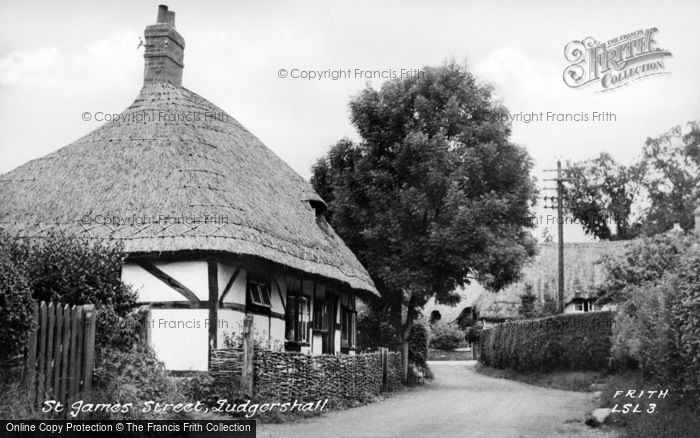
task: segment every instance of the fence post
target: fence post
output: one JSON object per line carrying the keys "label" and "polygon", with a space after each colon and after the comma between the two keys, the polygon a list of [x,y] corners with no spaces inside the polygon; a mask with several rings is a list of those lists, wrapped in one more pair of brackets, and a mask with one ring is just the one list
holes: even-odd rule
{"label": "fence post", "polygon": [[84,366],[82,367],[84,386],[83,387],[84,394],[82,398],[88,401],[91,399],[92,393],[92,383],[94,364],[94,346],[96,326],[96,311],[94,305],[86,305],[84,308],[86,312],[84,322],[85,326],[84,345]]}
{"label": "fence post", "polygon": [[47,307],[45,302],[41,302],[39,309],[39,335],[38,339],[39,345],[39,351],[37,359],[38,363],[37,388],[37,401],[42,404],[46,396],[45,391],[45,374],[46,354],[47,332]]}
{"label": "fence post", "polygon": [[79,392],[79,376],[77,373],[78,363],[81,359],[78,354],[77,341],[78,341],[77,337],[79,328],[79,318],[81,313],[81,309],[79,306],[73,305],[71,309],[71,331],[69,348],[70,354],[70,365],[68,375],[68,389],[67,402],[73,402],[72,397]]}
{"label": "fence post", "polygon": [[62,350],[61,352],[63,335],[62,331],[63,327],[63,306],[56,304],[55,309],[55,316],[56,314],[55,323],[54,343],[53,354],[54,369],[53,392],[53,396],[54,400],[60,400],[60,386],[61,368],[66,366],[61,360],[62,358]]}
{"label": "fence post", "polygon": [[70,347],[72,314],[70,305],[66,304],[63,307],[63,325],[62,356],[61,360],[63,364],[61,371],[60,388],[58,400],[64,404],[67,402],[67,392],[69,388],[69,370],[71,365],[70,361],[71,347]]}
{"label": "fence post", "polygon": [[253,323],[253,315],[246,315],[244,320],[243,335],[243,346],[244,358],[241,379],[242,387],[244,392],[251,397],[253,396],[254,362],[253,363],[255,351],[254,350],[255,345]]}
{"label": "fence post", "polygon": [[47,307],[47,323],[48,333],[46,337],[46,351],[45,380],[45,392],[47,398],[52,398],[53,386],[53,369],[54,365],[53,358],[54,336],[55,320],[55,307],[53,302],[50,302]]}

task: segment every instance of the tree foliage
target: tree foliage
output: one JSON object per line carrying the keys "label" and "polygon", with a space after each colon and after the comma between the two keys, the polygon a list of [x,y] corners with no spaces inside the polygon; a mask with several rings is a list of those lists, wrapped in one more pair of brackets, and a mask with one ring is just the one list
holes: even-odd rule
{"label": "tree foliage", "polygon": [[606,255],[602,256],[601,261],[605,267],[606,277],[598,292],[600,297],[598,302],[602,304],[611,303],[619,304],[625,302],[633,295],[632,291],[641,286],[654,287],[661,281],[665,273],[675,272],[678,268],[681,258],[697,241],[694,236],[682,236],[669,233],[636,239],[627,244],[624,254]]}
{"label": "tree foliage", "polygon": [[633,204],[637,199],[641,187],[639,168],[635,166],[628,167],[618,163],[608,153],[602,153],[599,157],[570,166],[567,173],[568,181],[566,188],[565,195],[567,206],[574,217],[582,224],[585,231],[601,239],[622,240],[633,238],[639,232],[630,224]]}
{"label": "tree foliage", "polygon": [[700,205],[700,125],[696,122],[689,122],[689,131],[684,133],[680,126],[675,127],[656,138],[648,138],[643,149],[643,155],[639,165],[642,182],[649,204],[645,211],[644,226],[647,236],[670,230],[675,222],[687,231],[693,229],[694,221],[693,215],[694,209]]}
{"label": "tree foliage", "polygon": [[679,125],[655,138],[647,138],[640,159],[628,166],[618,163],[608,153],[603,153],[597,158],[569,164],[565,196],[570,213],[581,223],[587,233],[600,239],[621,240],[631,239],[642,234],[649,236],[669,230],[677,222],[686,231],[693,229],[693,211],[700,203],[700,127],[698,122],[689,122],[686,132]]}
{"label": "tree foliage", "polygon": [[[489,288],[497,289],[518,279],[523,262],[534,253],[534,239],[526,229],[535,197],[534,181],[530,175],[533,163],[525,149],[509,142],[510,128],[501,122],[507,110],[492,100],[490,88],[478,84],[466,68],[451,63],[441,67],[425,69],[425,74],[412,78],[389,81],[378,90],[368,87],[350,102],[351,121],[362,139],[357,143],[344,138],[313,166],[312,185],[329,205],[328,220],[369,271],[382,296],[379,306],[403,341],[419,308],[434,294],[438,303],[456,303],[460,297],[452,292],[473,277]],[[401,317],[402,306],[409,306],[406,318]]]}

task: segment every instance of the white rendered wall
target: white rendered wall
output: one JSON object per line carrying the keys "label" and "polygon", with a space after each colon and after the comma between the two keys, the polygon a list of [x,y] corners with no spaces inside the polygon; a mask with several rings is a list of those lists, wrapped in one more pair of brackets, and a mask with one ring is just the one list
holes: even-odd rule
{"label": "white rendered wall", "polygon": [[151,345],[160,360],[164,362],[167,370],[191,370],[206,371],[208,367],[208,309],[151,309],[151,319],[150,323]]}
{"label": "white rendered wall", "polygon": [[181,283],[193,292],[199,300],[205,301],[209,299],[208,276],[208,269],[206,261],[184,261],[180,262],[168,262],[170,263],[159,262],[153,263],[156,267]]}
{"label": "white rendered wall", "polygon": [[[223,299],[223,302],[228,303],[246,304],[246,295],[247,273],[245,269],[241,268],[230,290]],[[218,266],[218,288],[220,296],[224,293],[227,284],[235,270],[235,266],[231,264],[219,263]]]}
{"label": "white rendered wall", "polygon": [[[132,286],[138,293],[137,301],[141,302],[186,301],[185,297],[141,267],[132,263],[127,263],[122,266],[122,281]],[[195,261],[191,262],[155,263],[156,267],[189,288],[201,300],[208,300],[208,279],[206,262]]]}
{"label": "white rendered wall", "polygon": [[[168,370],[208,370],[208,337],[209,313],[208,309],[161,309],[153,308],[151,312],[150,329],[151,345],[160,360],[164,362]],[[132,263],[126,263],[122,268],[122,281],[132,286],[138,292],[137,301],[148,302],[188,301],[185,297],[141,267]],[[185,261],[169,263],[155,262],[155,266],[193,291],[200,300],[208,300],[208,288],[207,265],[204,261]]]}

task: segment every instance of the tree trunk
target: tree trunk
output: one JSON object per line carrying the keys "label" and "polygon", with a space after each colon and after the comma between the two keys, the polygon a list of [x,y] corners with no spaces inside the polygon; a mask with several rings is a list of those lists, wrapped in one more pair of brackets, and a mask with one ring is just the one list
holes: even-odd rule
{"label": "tree trunk", "polygon": [[417,316],[416,309],[416,301],[412,295],[408,303],[405,322],[403,322],[400,335],[401,350],[402,356],[402,372],[403,382],[407,384],[408,375],[409,353],[409,339],[414,320]]}
{"label": "tree trunk", "polygon": [[407,337],[404,339],[402,339],[401,344],[402,366],[402,380],[405,385],[407,383],[408,375],[408,368],[409,356],[408,358],[409,346],[408,339]]}

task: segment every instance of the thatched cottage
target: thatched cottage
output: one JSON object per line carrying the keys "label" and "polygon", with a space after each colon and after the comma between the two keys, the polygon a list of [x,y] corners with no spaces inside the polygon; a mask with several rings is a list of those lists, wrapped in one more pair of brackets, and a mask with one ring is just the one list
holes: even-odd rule
{"label": "thatched cottage", "polygon": [[[509,286],[498,292],[487,291],[479,284],[475,282],[458,291],[463,300],[455,306],[436,305],[431,299],[422,311],[427,318],[434,319],[438,314],[445,322],[453,322],[463,326],[469,321],[480,321],[487,326],[521,317],[519,313],[521,302],[520,296],[529,288],[540,304],[544,303],[545,297],[549,296],[553,300],[557,299],[558,278],[557,263],[558,251],[557,244],[540,244],[537,256],[524,267],[522,280]],[[606,254],[619,254],[624,248],[624,242],[593,242],[589,243],[565,243],[564,248],[565,270],[565,313],[590,312],[604,309],[595,304],[597,297],[597,287],[601,285],[605,278],[605,269],[599,261]]]}
{"label": "thatched cottage", "polygon": [[122,241],[129,257],[122,270],[122,279],[137,288],[140,302],[151,306],[150,337],[152,346],[170,370],[207,370],[210,349],[223,344],[226,337],[239,333],[245,315],[253,315],[257,338],[289,350],[310,353],[353,353],[356,344],[356,295],[377,293],[369,274],[324,219],[326,205],[309,184],[243,126],[212,103],[182,86],[184,40],[175,27],[174,13],[160,5],[156,24],[145,29],[145,73],[143,87],[136,99],[115,122],[105,124],[71,144],[0,176],[0,227],[13,234],[36,239],[53,231],[63,231],[69,235]]}

